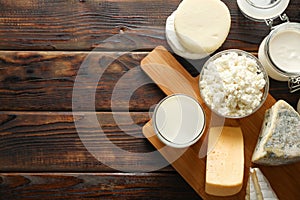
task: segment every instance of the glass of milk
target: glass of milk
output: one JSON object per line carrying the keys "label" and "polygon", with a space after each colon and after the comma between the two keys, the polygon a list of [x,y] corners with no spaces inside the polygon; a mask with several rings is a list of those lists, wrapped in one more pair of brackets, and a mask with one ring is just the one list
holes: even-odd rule
{"label": "glass of milk", "polygon": [[189,96],[182,94],[174,94],[167,97],[163,99],[156,105],[153,116],[153,126],[156,134],[161,141],[165,144],[172,147],[177,148],[184,148],[189,146],[195,143],[199,140],[203,133],[205,128],[205,114],[200,104],[193,98]]}
{"label": "glass of milk", "polygon": [[[287,81],[291,92],[300,90],[300,23],[290,22],[286,14],[283,13],[287,7],[290,0],[237,0],[237,3],[242,13],[248,18],[257,21],[265,21],[267,25],[271,28],[270,34],[266,36],[260,45],[258,53],[259,60],[265,68],[269,76],[274,79],[280,81]],[[273,26],[273,21],[277,18],[284,22],[276,26]]]}

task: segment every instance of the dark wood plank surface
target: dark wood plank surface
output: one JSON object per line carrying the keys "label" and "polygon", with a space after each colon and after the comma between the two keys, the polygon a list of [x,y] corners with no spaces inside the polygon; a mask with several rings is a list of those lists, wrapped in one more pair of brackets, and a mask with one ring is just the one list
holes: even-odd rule
{"label": "dark wood plank surface", "polygon": [[[150,119],[149,112],[157,102],[165,96],[155,84],[147,84],[140,87],[131,94],[129,103],[125,98],[131,91],[131,84],[139,80],[149,81],[148,77],[140,70],[139,63],[156,45],[167,46],[164,28],[166,19],[177,7],[181,0],[143,0],[70,0],[66,1],[60,0],[0,0],[0,199],[115,199],[201,199],[170,165],[151,173],[123,173],[99,161],[86,149],[75,128],[74,120],[82,119],[81,115],[86,116],[92,111],[89,106],[85,106],[84,98],[77,97],[76,101],[81,102],[82,106],[74,119],[72,112],[72,94],[76,76],[85,59],[92,54],[96,65],[92,65],[86,75],[95,74],[110,58],[116,58],[106,69],[97,86],[95,106],[102,131],[97,127],[82,127],[93,136],[100,135],[100,145],[107,144],[104,135],[115,145],[127,151],[137,153],[132,157],[128,157],[128,161],[140,163],[143,158],[141,153],[154,151],[154,147],[142,136],[141,127]],[[247,19],[239,12],[235,1],[224,0],[231,12],[232,24],[228,38],[218,51],[230,48],[239,48],[255,54],[261,41],[269,33],[269,28],[263,23],[254,22]],[[111,111],[111,101],[113,90],[120,79],[127,74],[127,82],[120,84],[123,89],[119,94],[119,99],[115,102],[116,116],[124,116],[129,109],[133,122],[122,122],[128,135],[118,127]],[[289,94],[286,83],[271,80],[270,93],[276,99],[286,99],[294,108],[300,96],[300,92]],[[300,22],[300,0],[292,0],[286,11],[291,21]],[[191,63],[177,56],[180,63],[194,76],[198,75],[204,61]],[[93,85],[87,78],[85,87],[79,89],[83,92]],[[106,159],[118,165],[115,157],[107,155]],[[141,166],[145,168],[151,166],[150,162]],[[108,147],[106,152],[114,152],[113,148]],[[89,144],[94,145],[92,139]]]}
{"label": "dark wood plank surface", "polygon": [[[114,152],[116,152],[116,148],[120,148],[128,152],[127,159],[132,163],[142,162],[140,169],[145,169],[154,163],[142,163],[144,154],[155,150],[143,136],[141,132],[143,125],[150,120],[148,112],[131,112],[129,116],[133,119],[132,123],[123,120],[122,129],[115,123],[114,118],[126,118],[125,113],[115,113],[105,112],[97,113],[98,120],[101,125],[101,130],[95,126],[94,127],[82,125],[80,128],[92,133],[87,137],[92,138],[83,144],[76,130],[74,121],[83,120],[92,114],[81,112],[76,113],[66,112],[0,112],[0,171],[24,171],[41,172],[45,171],[52,172],[63,171],[78,172],[76,171],[89,172],[97,171],[106,172],[118,171],[102,163],[114,159]],[[111,154],[106,154],[105,160],[98,161],[87,149],[84,145],[92,147],[95,143],[96,136],[100,136],[97,140],[106,152],[111,152]],[[166,167],[161,171],[173,171],[172,167]],[[131,170],[123,167],[121,162],[119,166],[126,171]],[[105,145],[110,142],[117,146]],[[136,152],[135,156],[132,156],[131,152]]]}
{"label": "dark wood plank surface", "polygon": [[[103,0],[86,0],[82,2],[78,0],[71,0],[67,1],[61,0],[56,1],[48,0],[43,1],[33,0],[24,1],[20,0],[0,0],[0,49],[11,50],[22,49],[41,50],[91,50],[95,47],[105,50],[130,50],[139,46],[139,48],[149,48],[149,46],[166,45],[164,34],[164,27],[166,18],[176,9],[180,1],[178,0],[170,0],[166,1],[158,0],[149,1],[129,0],[101,1]],[[266,36],[269,31],[264,23],[257,23],[246,20],[242,14],[238,11],[236,1],[230,0],[224,0],[230,10],[232,18],[232,27],[229,36],[221,49],[225,49],[234,47],[253,51],[257,50],[258,45],[262,39]],[[300,0],[291,0],[290,5],[286,11],[292,21],[299,21],[299,14]],[[119,41],[118,37],[114,38],[111,43],[103,43],[103,41],[125,31],[133,34],[132,39]]]}
{"label": "dark wood plank surface", "polygon": [[[89,67],[88,75],[92,75],[100,68],[105,68],[101,65],[107,60],[112,60],[116,59],[113,63],[109,65],[102,75],[97,86],[96,101],[95,106],[97,110],[110,110],[112,93],[116,84],[123,75],[133,68],[139,68],[139,64],[141,60],[147,53],[106,53],[70,52],[42,52],[2,51],[0,54],[0,110],[49,110],[53,111],[72,110],[72,97],[73,87],[77,73],[87,55],[91,56],[95,64]],[[129,107],[130,110],[148,110],[150,106],[158,102],[164,95],[158,89],[154,83],[145,85],[133,92]],[[131,88],[130,82],[138,78],[147,81],[151,80],[139,69],[131,74],[131,76],[120,87],[125,88],[118,93],[120,97],[116,103],[116,109],[121,110],[127,109],[128,102],[124,100],[126,96]],[[83,98],[79,97],[75,100],[83,105],[80,110],[89,110],[88,106],[84,104]],[[94,84],[87,78],[85,87],[89,87]],[[83,94],[87,88],[80,88]]]}
{"label": "dark wood plank surface", "polygon": [[138,199],[201,199],[184,181],[181,176],[175,173],[140,173],[138,174],[124,173],[50,173],[2,173],[0,176],[0,199],[53,199]]}

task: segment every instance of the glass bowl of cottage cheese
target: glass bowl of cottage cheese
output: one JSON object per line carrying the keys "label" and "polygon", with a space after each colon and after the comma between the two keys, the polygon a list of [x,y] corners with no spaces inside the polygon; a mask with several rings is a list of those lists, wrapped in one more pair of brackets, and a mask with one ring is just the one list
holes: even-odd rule
{"label": "glass bowl of cottage cheese", "polygon": [[236,49],[230,49],[228,50],[222,51],[216,54],[207,60],[202,69],[200,74],[199,85],[200,93],[201,97],[207,106],[215,113],[226,118],[242,118],[250,115],[258,110],[265,101],[268,95],[269,87],[269,79],[266,71],[258,59],[250,53]]}

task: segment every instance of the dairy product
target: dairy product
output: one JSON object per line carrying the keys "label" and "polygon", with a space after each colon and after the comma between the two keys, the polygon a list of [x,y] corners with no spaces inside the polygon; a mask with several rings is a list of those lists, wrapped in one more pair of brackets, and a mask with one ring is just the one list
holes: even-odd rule
{"label": "dairy product", "polygon": [[271,61],[270,61],[266,58],[265,51],[265,45],[267,38],[265,38],[262,42],[259,47],[258,53],[258,57],[260,61],[265,68],[269,76],[270,77],[276,80],[281,81],[286,81],[288,80],[288,76],[281,73],[273,66],[272,65]]}
{"label": "dairy product", "polygon": [[278,68],[284,71],[291,73],[299,73],[300,75],[300,29],[299,31],[293,30],[284,30],[286,31],[281,31],[279,32],[270,40],[269,45],[270,56],[271,58]]}
{"label": "dairy product", "polygon": [[185,95],[178,94],[170,96],[164,99],[156,106],[153,117],[154,123],[153,121],[154,128],[160,140],[166,144],[170,146],[179,148],[188,146],[196,142],[201,136],[205,126],[205,115],[200,104],[190,97]]}
{"label": "dairy product", "polygon": [[242,117],[251,114],[261,103],[263,96],[263,89],[267,83],[266,82],[266,78],[259,67],[257,61],[249,56],[250,55],[240,51],[225,51],[224,53],[220,51],[220,56],[216,55],[216,59],[209,60],[207,66],[204,66],[200,79],[200,88],[201,94],[205,101],[211,108],[213,110],[223,116],[234,117]]}
{"label": "dairy product", "polygon": [[300,61],[300,25],[296,23],[287,23],[280,26],[276,29],[268,36],[264,39],[259,48],[258,56],[261,62],[267,70],[269,76],[274,79],[280,81],[287,81],[291,74],[300,74],[300,69],[299,65]]}
{"label": "dairy product", "polygon": [[263,21],[267,19],[272,19],[277,17],[284,12],[288,5],[290,0],[237,0],[237,4],[240,9],[245,16],[251,19],[257,20],[259,21]]}
{"label": "dairy product", "polygon": [[260,170],[259,168],[250,168],[249,178],[248,180],[246,194],[245,200],[278,200],[278,198],[274,191],[273,190],[268,180],[267,179]]}
{"label": "dairy product", "polygon": [[203,54],[207,53],[211,53],[220,47],[225,40],[229,32],[231,23],[231,19],[229,10],[223,2],[219,0],[183,0],[178,7],[175,13],[174,25],[177,36],[181,45],[190,52],[195,53]]}
{"label": "dairy product", "polygon": [[240,127],[228,127],[214,127],[210,128],[208,142],[208,149],[210,150],[207,155],[206,168],[206,173],[205,192],[212,195],[219,196],[226,196],[233,195],[237,193],[241,190],[243,181],[244,167],[244,148],[243,137],[242,132]]}
{"label": "dairy product", "polygon": [[209,54],[204,52],[202,53],[193,53],[181,45],[181,43],[180,43],[176,33],[175,30],[174,24],[175,12],[174,12],[167,18],[166,22],[166,26],[165,28],[166,34],[166,38],[169,45],[174,52],[175,53],[180,56],[189,59],[200,59],[208,56]]}
{"label": "dairy product", "polygon": [[293,107],[283,100],[280,100],[274,104],[271,109],[267,110],[266,112],[261,131],[257,144],[252,157],[252,162],[259,164],[268,165],[280,165],[300,161],[300,115],[295,111]]}

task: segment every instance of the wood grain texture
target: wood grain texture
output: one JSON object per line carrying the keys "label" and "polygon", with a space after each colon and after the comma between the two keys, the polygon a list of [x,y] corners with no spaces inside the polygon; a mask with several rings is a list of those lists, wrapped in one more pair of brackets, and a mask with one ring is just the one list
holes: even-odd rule
{"label": "wood grain texture", "polygon": [[168,173],[152,173],[148,174],[138,173],[133,174],[129,173],[56,173],[9,173],[11,174],[2,173],[0,176],[0,199],[6,200],[25,199],[78,199],[196,199],[200,199],[198,195],[192,190],[178,174]]}
{"label": "wood grain texture", "polygon": [[[132,112],[129,117],[124,113],[97,113],[98,124],[92,126],[87,123],[82,123],[78,125],[85,133],[88,137],[83,140],[81,140],[73,121],[83,121],[89,117],[91,113],[73,113],[51,112],[0,112],[0,172],[19,171],[47,171],[45,172],[58,171],[82,171],[86,172],[93,171],[115,171],[120,168],[124,171],[132,171],[126,165],[130,166],[131,164],[140,165],[142,171],[146,170],[154,161],[143,162],[146,153],[151,152],[155,150],[142,135],[141,131],[142,127],[149,119],[149,114],[141,112],[136,113]],[[116,148],[126,151],[126,155],[124,155],[124,162],[116,160]],[[100,154],[102,151],[105,156],[98,160],[90,153],[98,149]],[[171,167],[157,170],[168,171],[174,171]],[[122,118],[121,122],[116,123],[114,118]],[[113,162],[110,166],[104,165]]]}
{"label": "wood grain texture", "polygon": [[[150,1],[128,0],[105,1],[103,0],[88,0],[81,2],[78,0],[60,1],[46,0],[44,1],[32,0],[25,1],[21,0],[0,0],[0,49],[11,50],[19,49],[38,50],[90,50],[98,46],[101,50],[111,50],[116,51],[132,49],[143,49],[159,45],[166,45],[164,33],[165,20],[177,7],[180,1],[178,0],[169,0],[165,1],[159,0]],[[236,2],[231,0],[224,0],[230,10],[232,18],[232,27],[228,39],[220,49],[225,49],[233,47],[251,51],[257,50],[259,44],[269,31],[267,27],[264,23],[256,23],[246,19],[239,11]],[[300,14],[298,9],[300,5],[299,0],[292,0],[286,12],[292,21],[300,21]],[[117,37],[124,32],[129,33],[132,37],[128,39]],[[102,42],[113,36],[111,42]]]}
{"label": "wood grain texture", "polygon": [[[136,44],[136,39],[141,39],[145,40],[139,45],[148,45],[153,43],[160,44],[164,44],[163,24],[167,15],[175,9],[179,2],[178,0],[162,1],[158,0],[154,1],[114,1],[92,0],[81,2],[78,0],[65,1],[61,0],[57,1],[49,0],[43,1],[31,0],[24,2],[20,0],[15,1],[11,0],[7,1],[1,0],[0,3],[1,14],[0,21],[0,42],[0,49],[21,49],[66,50],[90,50],[99,45],[105,49],[121,50],[122,49],[134,48]],[[129,31],[134,34],[131,40],[124,40],[120,43],[114,43],[118,41],[117,37],[113,43],[103,45],[104,40],[125,31]]]}
{"label": "wood grain texture", "polygon": [[[177,171],[203,199],[219,199],[244,199],[246,188],[249,175],[249,169],[251,165],[251,158],[260,133],[261,126],[263,122],[266,110],[270,108],[276,101],[271,95],[268,95],[266,100],[262,106],[254,113],[250,116],[235,120],[223,119],[219,117],[214,117],[211,111],[205,104],[198,91],[198,77],[195,78],[189,75],[187,72],[165,48],[160,46],[155,49],[146,57],[141,61],[141,67],[150,78],[154,80],[163,91],[168,95],[182,93],[194,97],[202,106],[206,116],[206,127],[202,137],[197,143],[185,149],[172,148],[164,145],[155,134],[151,120],[143,128],[143,133],[148,139],[172,165]],[[241,191],[233,196],[225,197],[218,197],[209,195],[204,191],[205,185],[206,163],[205,154],[206,156],[207,137],[210,127],[228,125],[237,125],[241,127],[244,139],[244,151],[245,151],[243,187]],[[299,162],[295,164],[277,168],[277,171],[270,167],[266,176],[275,190],[280,199],[294,199],[300,196],[299,189],[300,182],[298,177],[300,166]],[[279,182],[284,182],[289,183],[289,187],[279,187],[275,184]],[[222,122],[218,124],[215,122]],[[174,160],[175,157],[179,159]]]}
{"label": "wood grain texture", "polygon": [[[8,52],[2,51],[0,54],[0,110],[60,110],[72,110],[72,97],[75,80],[80,67],[84,68],[83,63],[89,61],[88,69],[85,73],[85,85],[79,88],[81,96],[73,97],[77,104],[81,104],[81,110],[89,110],[90,105],[86,104],[83,97],[88,94],[88,89],[94,85],[97,88],[95,106],[97,110],[111,110],[111,104],[112,94],[117,83],[120,89],[117,93],[118,98],[114,103],[115,109],[120,110],[147,110],[164,96],[154,84],[145,84],[151,80],[143,73],[139,69],[140,60],[148,53],[98,53],[76,52]],[[140,79],[141,85],[136,86],[137,90],[132,90],[134,83],[138,84],[136,79]],[[99,82],[91,80],[95,74],[99,74]],[[120,82],[118,82],[125,74],[127,78]],[[129,94],[131,98],[126,98]]]}
{"label": "wood grain texture", "polygon": [[[97,86],[95,107],[98,111],[97,116],[102,125],[103,132],[98,127],[86,125],[81,126],[93,138],[86,143],[94,148],[103,145],[104,152],[115,152],[115,148],[104,146],[109,142],[126,151],[137,154],[127,157],[128,161],[141,165],[141,160],[145,157],[143,153],[151,152],[155,150],[145,138],[141,138],[142,134],[141,128],[149,119],[148,109],[165,96],[155,84],[143,85],[131,94],[132,84],[140,80],[149,81],[148,77],[137,67],[148,52],[158,45],[168,46],[165,40],[165,20],[177,7],[181,0],[84,0],[42,0],[0,0],[0,112],[0,164],[0,199],[155,199],[201,199],[170,165],[153,173],[121,173],[112,167],[105,165],[106,161],[112,161],[115,166],[124,167],[114,155],[106,155],[107,160],[102,163],[86,149],[75,128],[74,120],[80,121],[90,114],[86,112],[77,113],[75,119],[72,114],[72,94],[75,78],[84,60],[93,51],[95,64],[85,72],[89,75],[97,74],[112,57],[117,59],[106,69]],[[253,22],[247,19],[239,12],[235,1],[224,0],[230,10],[232,18],[232,25],[228,38],[219,50],[237,48],[256,53],[261,40],[268,34],[269,30],[265,24]],[[114,88],[126,74],[128,78],[120,85],[122,89],[115,104],[118,111],[129,111],[133,122],[121,121],[124,131],[118,126],[111,113],[111,99]],[[295,107],[300,93],[289,94],[285,83],[271,81],[270,93],[277,99],[285,99]],[[300,22],[300,0],[292,0],[286,12],[292,21]],[[204,61],[197,62],[193,65],[180,57],[176,57],[192,76],[197,76]],[[294,182],[283,181],[274,183],[276,188],[293,186]],[[84,105],[84,98],[77,97],[74,101],[82,103],[81,111],[92,111],[88,105]],[[83,94],[93,85],[87,77],[84,87],[80,88]],[[119,112],[115,115],[123,118],[126,112]],[[147,168],[152,164],[151,160],[142,167]],[[93,139],[100,135],[98,144]],[[280,176],[280,170],[276,169],[276,176]],[[130,94],[129,103],[125,97]],[[286,172],[292,173],[287,167]]]}
{"label": "wood grain texture", "polygon": [[[115,110],[146,111],[152,106],[165,96],[159,88],[139,69],[140,61],[149,53],[145,52],[133,52],[129,53],[115,52],[52,52],[14,51],[0,51],[0,110],[47,111],[68,111],[72,110],[72,97],[75,80],[79,69],[83,66],[86,60],[90,60],[89,70],[86,71],[85,85],[79,89],[83,95],[73,98],[75,102],[82,105],[80,109],[84,111],[91,110],[89,105],[85,104],[84,96],[93,83],[88,76],[92,76],[98,73],[100,79],[97,86],[95,106],[96,110],[103,111],[110,111],[112,96],[114,89],[119,88],[117,100],[113,101]],[[270,92],[275,99],[286,99],[295,109],[299,97],[300,91],[290,94],[288,91],[287,83],[271,80],[270,85]],[[192,75],[197,77],[205,60],[201,60],[196,62],[189,62],[181,58],[177,57],[179,61],[187,70]],[[111,64],[104,64],[113,60]],[[103,73],[100,69],[105,69]],[[133,90],[134,86],[138,89]],[[118,82],[118,87],[115,86]]]}

